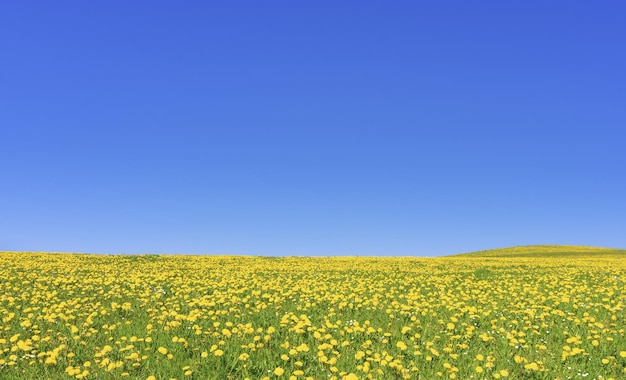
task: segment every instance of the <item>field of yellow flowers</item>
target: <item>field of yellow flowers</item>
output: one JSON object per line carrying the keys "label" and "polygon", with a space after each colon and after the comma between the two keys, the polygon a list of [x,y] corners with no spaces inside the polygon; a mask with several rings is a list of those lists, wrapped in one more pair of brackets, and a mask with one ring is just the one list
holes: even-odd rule
{"label": "field of yellow flowers", "polygon": [[626,256],[623,251],[572,247],[525,247],[438,258],[308,257],[262,257],[155,255],[98,255],[0,252],[0,378],[9,379],[234,379],[626,379]]}

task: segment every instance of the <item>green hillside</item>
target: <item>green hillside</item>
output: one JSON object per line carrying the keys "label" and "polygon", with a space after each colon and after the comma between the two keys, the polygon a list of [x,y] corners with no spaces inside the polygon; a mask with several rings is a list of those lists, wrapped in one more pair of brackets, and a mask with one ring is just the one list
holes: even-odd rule
{"label": "green hillside", "polygon": [[456,256],[489,257],[556,257],[579,256],[605,256],[622,255],[626,256],[626,250],[622,249],[587,246],[548,245],[535,245],[531,246],[520,246],[505,248],[478,251],[462,254]]}

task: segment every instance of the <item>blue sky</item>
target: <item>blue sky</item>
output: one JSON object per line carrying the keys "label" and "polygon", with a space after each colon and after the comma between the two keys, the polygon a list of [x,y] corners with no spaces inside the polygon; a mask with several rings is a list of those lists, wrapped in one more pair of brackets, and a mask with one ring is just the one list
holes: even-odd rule
{"label": "blue sky", "polygon": [[623,2],[554,1],[400,2],[361,1],[351,2],[235,1],[231,2],[93,1],[3,2],[0,13],[0,250],[64,251],[98,253],[216,253],[262,255],[355,255],[432,256],[507,246],[537,244],[573,244],[626,247],[626,150],[626,27]]}

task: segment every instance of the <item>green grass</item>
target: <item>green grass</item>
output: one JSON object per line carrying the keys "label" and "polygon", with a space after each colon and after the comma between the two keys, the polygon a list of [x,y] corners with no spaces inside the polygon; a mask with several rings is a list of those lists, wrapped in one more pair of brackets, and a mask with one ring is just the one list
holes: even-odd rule
{"label": "green grass", "polygon": [[534,245],[530,246],[519,246],[504,248],[477,251],[453,256],[489,257],[501,257],[505,258],[524,257],[536,257],[534,258],[549,257],[596,256],[626,256],[626,250],[623,249],[586,246],[550,245]]}
{"label": "green grass", "polygon": [[626,379],[626,264],[622,250],[588,247],[536,246],[516,247],[440,258],[348,257],[256,257],[157,255],[95,255],[0,252],[0,379],[127,379],[154,380],[233,379],[303,380],[472,379],[535,380],[572,379]]}

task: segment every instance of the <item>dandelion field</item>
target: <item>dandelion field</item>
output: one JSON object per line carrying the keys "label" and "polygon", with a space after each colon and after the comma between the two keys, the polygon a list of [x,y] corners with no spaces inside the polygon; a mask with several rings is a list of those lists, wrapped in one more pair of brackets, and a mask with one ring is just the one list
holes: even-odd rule
{"label": "dandelion field", "polygon": [[623,251],[578,247],[545,247],[517,248],[438,258],[310,257],[261,257],[154,255],[97,255],[0,252],[0,379],[243,379],[626,379],[626,256]]}

